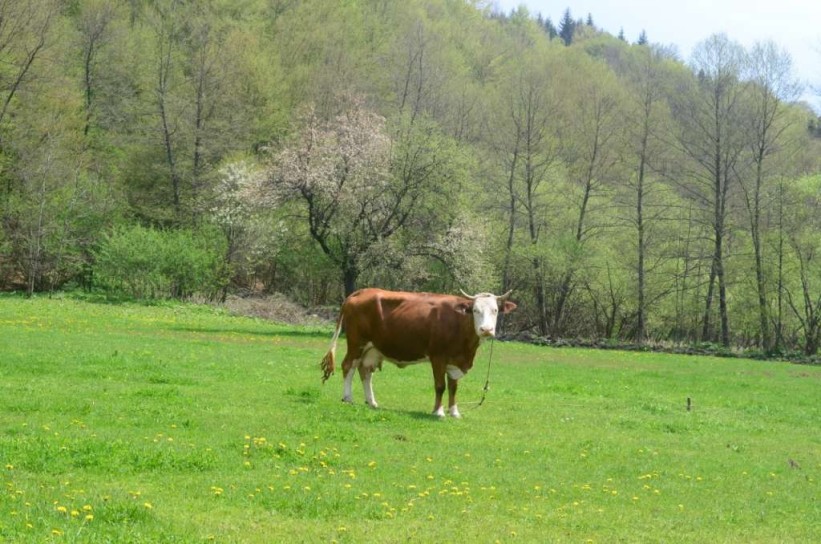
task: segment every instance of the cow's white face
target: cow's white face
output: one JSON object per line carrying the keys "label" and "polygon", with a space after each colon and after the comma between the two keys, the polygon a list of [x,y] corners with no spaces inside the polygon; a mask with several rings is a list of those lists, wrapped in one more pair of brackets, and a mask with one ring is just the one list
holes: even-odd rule
{"label": "cow's white face", "polygon": [[490,337],[494,337],[499,309],[496,295],[478,295],[474,300],[472,309],[476,334],[481,338]]}

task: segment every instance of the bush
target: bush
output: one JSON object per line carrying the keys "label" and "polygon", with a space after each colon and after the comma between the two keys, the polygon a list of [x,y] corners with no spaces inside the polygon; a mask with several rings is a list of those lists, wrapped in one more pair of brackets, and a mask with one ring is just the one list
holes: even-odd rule
{"label": "bush", "polygon": [[125,295],[137,298],[188,298],[196,294],[214,299],[226,284],[228,274],[224,263],[225,239],[215,229],[195,232],[187,230],[164,231],[136,226],[119,228],[104,237],[99,249],[95,253],[94,277],[96,286],[111,294]]}

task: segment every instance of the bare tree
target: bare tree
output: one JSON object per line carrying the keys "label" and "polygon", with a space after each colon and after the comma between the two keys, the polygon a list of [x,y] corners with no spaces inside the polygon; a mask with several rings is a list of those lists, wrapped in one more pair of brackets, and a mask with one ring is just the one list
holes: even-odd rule
{"label": "bare tree", "polygon": [[779,49],[773,42],[755,43],[749,55],[749,106],[745,132],[751,136],[749,145],[753,166],[751,174],[740,178],[748,218],[754,257],[758,303],[760,346],[765,350],[770,350],[773,344],[771,331],[762,239],[762,199],[765,195],[766,186],[773,176],[768,167],[772,156],[782,148],[790,121],[786,104],[797,98],[800,88],[791,75],[792,62],[788,52]]}
{"label": "bare tree", "polygon": [[110,28],[116,16],[116,6],[109,2],[101,1],[99,2],[89,2],[83,5],[77,20],[77,25],[80,36],[80,42],[82,57],[83,81],[83,89],[86,117],[83,133],[88,136],[92,123],[94,114],[94,101],[97,90],[97,59],[100,49],[106,45],[110,37]]}
{"label": "bare tree", "polygon": [[491,136],[506,179],[507,217],[507,233],[502,274],[502,291],[512,288],[512,257],[515,233],[521,217],[525,228],[530,248],[530,265],[532,269],[534,296],[536,302],[537,324],[541,334],[546,335],[549,329],[543,258],[539,249],[539,242],[545,226],[545,205],[543,185],[551,168],[558,159],[558,148],[554,126],[557,116],[558,104],[549,86],[548,67],[538,59],[524,59],[510,79],[512,85],[504,91],[503,106],[499,108],[502,113]]}
{"label": "bare tree", "polygon": [[24,83],[35,61],[43,52],[47,45],[51,27],[59,11],[59,3],[55,0],[19,0],[13,1],[5,0],[0,3],[0,60],[4,68],[0,72],[0,125],[5,119],[14,97]]}
{"label": "bare tree", "polygon": [[576,190],[572,198],[575,215],[572,235],[573,245],[568,261],[556,287],[553,302],[551,327],[554,335],[561,336],[568,302],[575,288],[575,281],[584,247],[590,238],[601,231],[603,226],[590,215],[595,212],[594,201],[604,195],[619,157],[616,136],[620,120],[620,96],[614,82],[604,73],[593,72],[589,78],[573,91],[570,101],[571,118],[565,125],[560,137],[562,145],[562,155],[567,166],[569,181]]}
{"label": "bare tree", "polygon": [[181,217],[182,180],[175,142],[175,135],[178,129],[172,106],[173,98],[172,94],[175,68],[179,18],[179,0],[171,0],[167,3],[159,2],[154,5],[153,28],[155,35],[155,73],[156,77],[154,90],[155,102],[160,123],[161,139],[167,167],[174,214],[178,222]]}
{"label": "bare tree", "polygon": [[730,189],[736,178],[742,152],[746,146],[740,124],[740,100],[743,89],[741,78],[744,60],[744,52],[741,46],[729,40],[725,34],[714,35],[697,45],[693,53],[692,66],[696,76],[695,88],[681,93],[675,104],[676,115],[680,129],[678,145],[693,167],[681,187],[687,196],[694,199],[705,214],[712,231],[713,250],[704,312],[702,337],[706,339],[710,337],[710,320],[716,279],[718,286],[720,325],[720,342],[728,347],[730,340],[725,269],[725,240],[728,230],[727,220]]}
{"label": "bare tree", "polygon": [[648,239],[652,224],[658,220],[664,212],[663,208],[652,209],[650,199],[654,189],[651,176],[651,161],[663,161],[662,143],[664,138],[661,132],[665,130],[663,122],[668,113],[666,107],[668,76],[663,70],[664,53],[649,47],[635,49],[635,62],[628,68],[631,87],[629,106],[630,112],[625,118],[629,158],[633,163],[632,172],[625,182],[633,194],[627,196],[625,205],[629,210],[627,221],[635,230],[636,259],[635,264],[636,290],[636,320],[634,336],[637,342],[643,342],[646,334],[646,314],[648,309],[647,278]]}

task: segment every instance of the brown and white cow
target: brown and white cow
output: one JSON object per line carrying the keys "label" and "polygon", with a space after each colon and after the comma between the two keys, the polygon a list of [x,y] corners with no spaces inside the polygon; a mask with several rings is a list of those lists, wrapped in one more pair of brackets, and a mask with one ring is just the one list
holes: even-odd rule
{"label": "brown and white cow", "polygon": [[507,300],[511,291],[501,296],[485,293],[464,297],[441,294],[398,292],[369,288],[354,292],[343,303],[330,348],[321,363],[324,383],[335,371],[334,359],[337,340],[344,324],[347,340],[347,352],[342,364],[344,379],[343,401],[352,403],[352,385],[354,370],[358,370],[362,382],[367,405],[377,408],[371,381],[374,370],[381,367],[382,361],[387,360],[402,368],[415,363],[431,362],[435,389],[434,416],[445,417],[442,401],[447,377],[450,416],[461,417],[456,402],[457,381],[472,368],[475,355],[482,340],[495,336],[498,312],[507,313],[516,308],[516,304]]}

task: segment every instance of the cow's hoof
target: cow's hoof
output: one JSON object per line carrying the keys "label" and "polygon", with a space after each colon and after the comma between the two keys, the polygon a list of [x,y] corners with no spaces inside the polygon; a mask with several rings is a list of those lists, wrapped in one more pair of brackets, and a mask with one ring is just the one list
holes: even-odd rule
{"label": "cow's hoof", "polygon": [[352,404],[353,402],[352,398],[344,397],[340,400],[344,403]]}
{"label": "cow's hoof", "polygon": [[444,419],[445,417],[445,413],[443,408],[439,408],[439,409],[432,411],[432,415],[440,419]]}
{"label": "cow's hoof", "polygon": [[366,401],[365,404],[369,406],[374,409],[376,409],[378,408],[378,404],[374,402],[375,403],[370,403]]}

